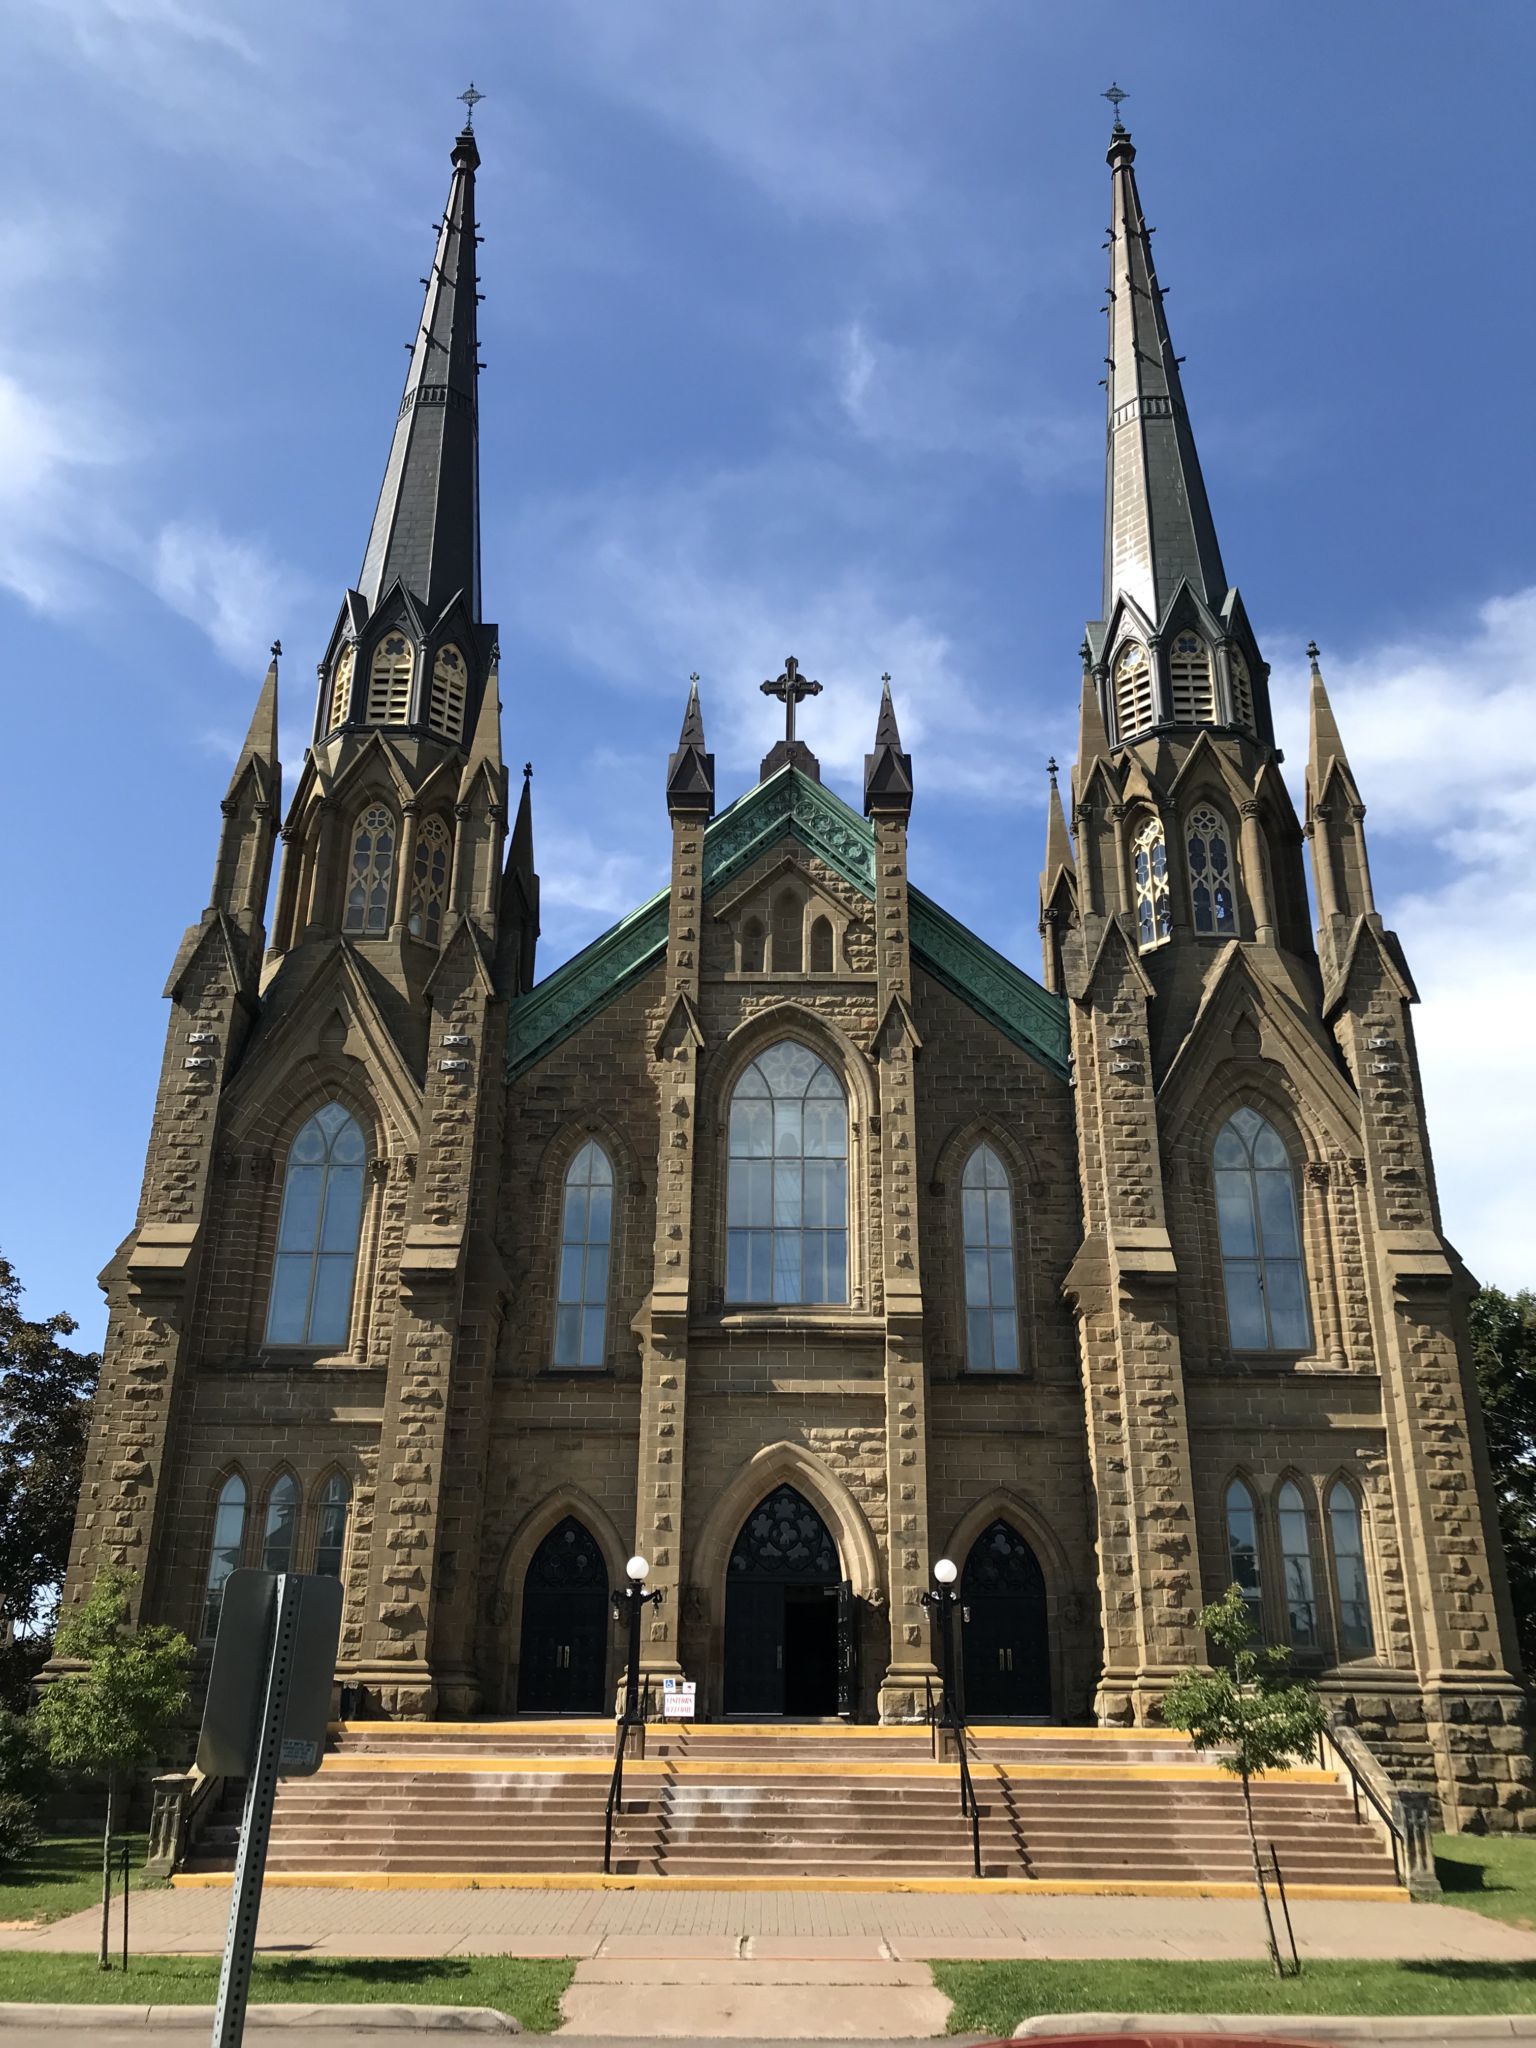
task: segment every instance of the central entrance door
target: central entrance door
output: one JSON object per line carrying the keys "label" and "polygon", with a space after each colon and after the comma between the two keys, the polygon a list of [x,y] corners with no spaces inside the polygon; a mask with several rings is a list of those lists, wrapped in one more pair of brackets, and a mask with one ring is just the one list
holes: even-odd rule
{"label": "central entrance door", "polygon": [[963,1632],[962,1678],[964,1711],[968,1720],[1049,1716],[1052,1711],[1045,1579],[1035,1553],[1017,1530],[999,1518],[981,1534],[971,1548],[961,1581]]}
{"label": "central entrance door", "polygon": [[786,1483],[767,1496],[744,1522],[728,1562],[726,1594],[724,1710],[727,1716],[811,1719],[848,1711],[843,1634],[851,1625],[851,1599],[841,1582],[837,1547],[820,1516],[801,1494]]}
{"label": "central entrance door", "polygon": [[609,1625],[607,1568],[591,1532],[573,1517],[566,1517],[543,1539],[531,1559],[525,1579],[517,1704],[522,1713],[602,1715],[612,1707],[606,1691]]}

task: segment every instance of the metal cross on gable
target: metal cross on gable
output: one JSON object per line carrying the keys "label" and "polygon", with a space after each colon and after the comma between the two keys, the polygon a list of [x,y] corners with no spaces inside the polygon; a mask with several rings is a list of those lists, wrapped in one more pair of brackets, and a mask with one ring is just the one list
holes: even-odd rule
{"label": "metal cross on gable", "polygon": [[785,658],[784,671],[776,680],[765,680],[760,686],[763,694],[777,696],[786,706],[786,742],[792,745],[795,740],[795,713],[797,704],[805,698],[820,694],[823,686],[817,681],[805,678],[800,673],[798,660],[793,656]]}
{"label": "metal cross on gable", "polygon": [[467,90],[457,96],[467,107],[465,123],[466,130],[473,130],[474,107],[486,96],[476,90],[472,80]]}
{"label": "metal cross on gable", "polygon": [[1130,96],[1113,81],[1111,87],[1100,95],[1110,102],[1113,109],[1116,128],[1123,126],[1120,111],[1122,103]]}

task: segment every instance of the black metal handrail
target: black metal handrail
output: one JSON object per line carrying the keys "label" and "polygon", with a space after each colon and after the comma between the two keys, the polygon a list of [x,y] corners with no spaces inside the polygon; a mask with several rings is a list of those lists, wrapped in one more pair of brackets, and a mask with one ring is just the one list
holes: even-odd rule
{"label": "black metal handrail", "polygon": [[955,1709],[946,1692],[941,1692],[940,1713],[935,1715],[932,1681],[925,1675],[925,1707],[928,1723],[950,1731],[955,1741],[959,1778],[961,1815],[970,1821],[971,1828],[974,1876],[982,1876],[979,1832],[979,1809],[969,1764],[967,1749],[968,1732],[962,1716]]}
{"label": "black metal handrail", "polygon": [[611,1874],[613,1829],[615,1816],[622,1804],[623,1768],[630,1724],[626,1718],[621,1717],[617,1725],[614,1767],[611,1775],[605,1811],[603,1871],[605,1875]]}
{"label": "black metal handrail", "polygon": [[1352,1795],[1355,1821],[1361,1822],[1361,1794],[1387,1828],[1396,1879],[1401,1886],[1405,1881],[1404,1872],[1408,1856],[1408,1845],[1405,1832],[1398,1817],[1382,1799],[1368,1780],[1363,1777],[1352,1760],[1333,1740],[1328,1730],[1320,1730],[1316,1739],[1319,1768],[1328,1769],[1324,1745],[1348,1774]]}

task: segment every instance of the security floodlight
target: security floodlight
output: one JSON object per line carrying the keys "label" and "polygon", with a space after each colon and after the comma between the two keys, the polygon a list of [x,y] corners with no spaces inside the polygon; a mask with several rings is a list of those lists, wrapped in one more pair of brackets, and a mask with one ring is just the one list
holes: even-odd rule
{"label": "security floodlight", "polygon": [[958,1575],[957,1565],[948,1557],[942,1557],[933,1564],[932,1575],[936,1582],[946,1587],[954,1583]]}
{"label": "security floodlight", "polygon": [[627,1577],[637,1584],[644,1581],[648,1575],[649,1565],[646,1558],[637,1554],[629,1559],[626,1566]]}

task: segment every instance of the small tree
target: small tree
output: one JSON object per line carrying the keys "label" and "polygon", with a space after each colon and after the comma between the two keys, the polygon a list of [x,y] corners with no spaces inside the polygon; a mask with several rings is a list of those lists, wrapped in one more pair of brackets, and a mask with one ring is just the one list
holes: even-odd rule
{"label": "small tree", "polygon": [[0,1706],[0,1869],[20,1859],[38,1840],[37,1806],[48,1789],[51,1774],[46,1753],[34,1721]]}
{"label": "small tree", "polygon": [[55,1765],[105,1776],[107,1792],[103,1853],[101,1968],[108,1968],[109,1861],[118,1794],[127,1776],[158,1758],[166,1738],[188,1707],[186,1674],[193,1648],[181,1632],[162,1626],[132,1627],[129,1600],[138,1575],[120,1567],[107,1567],[98,1576],[85,1603],[57,1626],[54,1656],[86,1666],[82,1672],[62,1675],[48,1686],[34,1713]]}
{"label": "small tree", "polygon": [[1326,1720],[1314,1686],[1291,1676],[1287,1649],[1252,1647],[1253,1625],[1242,1589],[1234,1583],[1220,1600],[1204,1608],[1198,1622],[1224,1660],[1212,1669],[1190,1668],[1164,1695],[1161,1712],[1168,1725],[1188,1731],[1197,1750],[1222,1749],[1219,1765],[1240,1779],[1255,1880],[1264,1913],[1270,1958],[1277,1974],[1282,1974],[1279,1950],[1263,1878],[1251,1796],[1251,1778],[1268,1770],[1284,1768],[1311,1753]]}

